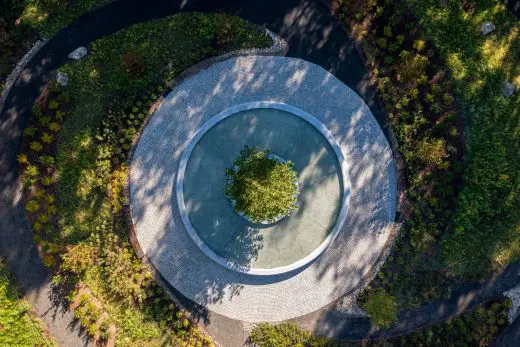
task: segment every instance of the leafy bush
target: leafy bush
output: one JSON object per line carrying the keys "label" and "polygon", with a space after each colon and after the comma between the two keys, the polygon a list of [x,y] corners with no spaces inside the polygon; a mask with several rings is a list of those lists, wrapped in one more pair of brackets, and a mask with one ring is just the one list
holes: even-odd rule
{"label": "leafy bush", "polygon": [[377,326],[382,327],[389,327],[397,318],[397,304],[394,298],[382,289],[378,289],[376,292],[369,295],[367,301],[363,304],[363,308],[369,316],[372,323]]}
{"label": "leafy bush", "polygon": [[253,329],[248,339],[256,346],[261,347],[296,347],[313,346],[311,347],[327,346],[328,342],[325,339],[313,337],[311,333],[300,328],[290,323],[285,322],[280,324],[274,325],[267,323],[262,323]]}
{"label": "leafy bush", "polygon": [[239,157],[233,161],[233,167],[225,170],[228,181],[225,190],[225,194],[233,204],[235,209],[249,218],[254,222],[274,222],[282,216],[286,216],[297,208],[297,183],[296,172],[292,169],[293,163],[289,161],[283,162],[271,157],[269,150],[261,150],[255,147],[246,146],[241,151]]}
{"label": "leafy bush", "polygon": [[134,50],[130,50],[123,54],[121,59],[123,68],[125,72],[131,75],[139,76],[144,73],[145,67],[144,61],[142,56],[139,52]]}

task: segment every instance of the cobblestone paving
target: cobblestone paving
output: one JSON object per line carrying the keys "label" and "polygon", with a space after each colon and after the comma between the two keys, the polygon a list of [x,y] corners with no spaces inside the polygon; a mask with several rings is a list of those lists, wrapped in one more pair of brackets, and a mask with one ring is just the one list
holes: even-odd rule
{"label": "cobblestone paving", "polygon": [[[396,210],[396,170],[390,147],[374,117],[358,95],[322,68],[306,61],[291,58],[251,56],[231,59],[217,64],[188,79],[170,93],[148,124],[135,151],[131,168],[130,183],[131,210],[137,236],[142,249],[169,283],[187,297],[215,312],[236,319],[248,322],[285,320],[314,311],[356,289],[363,278],[371,269],[382,250],[392,228]],[[174,194],[177,169],[183,150],[200,126],[212,116],[231,106],[252,101],[275,101],[290,104],[312,114],[332,132],[348,161],[351,184],[351,199],[346,223],[338,236],[321,257],[305,268],[287,274],[272,276],[258,276],[242,274],[225,268],[213,262],[200,251],[187,234],[180,218]]]}

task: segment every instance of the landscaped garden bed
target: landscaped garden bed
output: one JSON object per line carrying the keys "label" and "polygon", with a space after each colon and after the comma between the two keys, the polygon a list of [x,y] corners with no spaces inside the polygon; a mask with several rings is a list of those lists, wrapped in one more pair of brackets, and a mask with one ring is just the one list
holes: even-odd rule
{"label": "landscaped garden bed", "polygon": [[[400,308],[415,307],[425,302],[446,296],[462,281],[485,278],[492,269],[496,269],[518,258],[518,198],[514,182],[518,176],[518,162],[513,158],[519,154],[514,131],[508,130],[518,125],[518,94],[506,99],[502,94],[503,82],[507,80],[519,83],[518,59],[520,43],[517,24],[503,5],[489,1],[467,10],[457,1],[448,1],[445,6],[437,1],[407,0],[401,2],[341,1],[337,13],[357,42],[370,68],[390,124],[396,135],[404,164],[403,173],[406,179],[406,198],[403,210],[403,227],[390,256],[372,283],[359,299],[363,306],[376,291],[384,290],[395,297]],[[483,20],[492,20],[500,28],[488,37],[482,37],[478,30]]]}
{"label": "landscaped garden bed", "polygon": [[33,107],[33,116],[26,131],[19,160],[23,167],[22,175],[26,189],[26,209],[45,264],[54,272],[54,283],[68,299],[76,317],[89,336],[101,342],[114,341],[116,345],[126,346],[163,343],[171,344],[212,345],[211,340],[195,327],[188,313],[181,311],[172,299],[155,282],[150,271],[135,255],[128,239],[128,226],[122,212],[125,202],[126,162],[131,146],[151,107],[169,87],[169,82],[182,71],[206,58],[237,49],[270,46],[271,40],[261,29],[238,18],[225,15],[208,15],[194,13],[179,15],[137,25],[92,43],[87,57],[80,61],[67,64],[60,69],[69,75],[69,85],[63,89],[52,82]]}
{"label": "landscaped garden bed", "polygon": [[454,100],[453,87],[446,71],[435,54],[435,49],[421,31],[420,27],[411,14],[395,3],[378,4],[374,2],[344,2],[339,11],[339,16],[349,27],[365,56],[367,65],[372,69],[372,76],[377,86],[382,103],[388,115],[388,121],[394,132],[398,142],[398,148],[404,163],[402,172],[406,179],[405,203],[402,212],[403,227],[390,256],[376,278],[360,298],[363,303],[367,300],[367,295],[375,294],[376,288],[383,288],[396,298],[400,308],[416,306],[424,302],[449,294],[450,280],[437,247],[441,238],[450,227],[458,193],[461,187],[462,161],[462,126]]}

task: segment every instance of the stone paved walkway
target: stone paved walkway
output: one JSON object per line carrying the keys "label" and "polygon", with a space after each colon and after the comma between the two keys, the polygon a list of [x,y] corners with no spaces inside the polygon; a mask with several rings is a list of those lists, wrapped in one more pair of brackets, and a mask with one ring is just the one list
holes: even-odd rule
{"label": "stone paved walkway", "polygon": [[[390,147],[373,115],[358,95],[332,75],[317,65],[294,58],[250,56],[227,60],[202,71],[185,81],[171,92],[151,118],[143,132],[134,153],[129,180],[131,211],[140,247],[168,282],[186,296],[213,311],[234,319],[251,322],[286,320],[314,311],[355,290],[374,265],[393,230],[396,210],[396,168]],[[227,269],[211,260],[191,239],[182,222],[174,192],[177,172],[183,152],[198,129],[209,119],[227,108],[255,101],[269,101],[287,104],[311,114],[331,132],[344,155],[350,181],[350,200],[344,224],[337,236],[321,256],[308,266],[290,273],[272,276],[247,275]]]}

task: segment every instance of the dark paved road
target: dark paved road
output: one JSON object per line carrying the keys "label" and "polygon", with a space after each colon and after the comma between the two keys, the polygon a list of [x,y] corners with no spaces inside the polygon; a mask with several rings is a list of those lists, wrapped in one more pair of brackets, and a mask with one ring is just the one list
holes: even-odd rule
{"label": "dark paved road", "polygon": [[[375,89],[370,85],[366,70],[352,43],[340,26],[335,22],[324,5],[318,1],[296,0],[232,1],[201,0],[197,1],[183,0],[120,0],[80,18],[70,26],[59,32],[28,64],[22,78],[18,79],[9,94],[0,117],[0,255],[6,258],[10,268],[22,284],[36,310],[46,323],[60,345],[69,346],[83,345],[85,341],[73,323],[71,314],[64,311],[49,286],[49,276],[37,254],[20,202],[20,188],[18,182],[18,166],[16,160],[20,145],[20,135],[27,122],[32,104],[44,85],[52,78],[56,68],[66,62],[68,53],[81,45],[87,46],[92,41],[139,22],[161,17],[181,11],[224,12],[235,14],[272,30],[288,41],[290,49],[288,55],[310,61],[322,66],[356,91],[370,107],[380,124],[384,126],[384,116],[375,98]],[[389,333],[398,334],[412,328],[445,318],[466,308],[476,302],[498,296],[504,290],[519,282],[520,272],[517,265],[499,279],[497,283],[481,290],[474,288],[461,289],[452,299],[428,305],[417,311],[402,312],[399,317],[403,320]],[[344,320],[325,309],[294,320],[298,323],[320,334],[344,338],[358,338],[372,335],[367,319]],[[236,346],[246,338],[236,321],[208,312],[189,301],[185,300],[200,316],[206,327],[224,346]]]}

